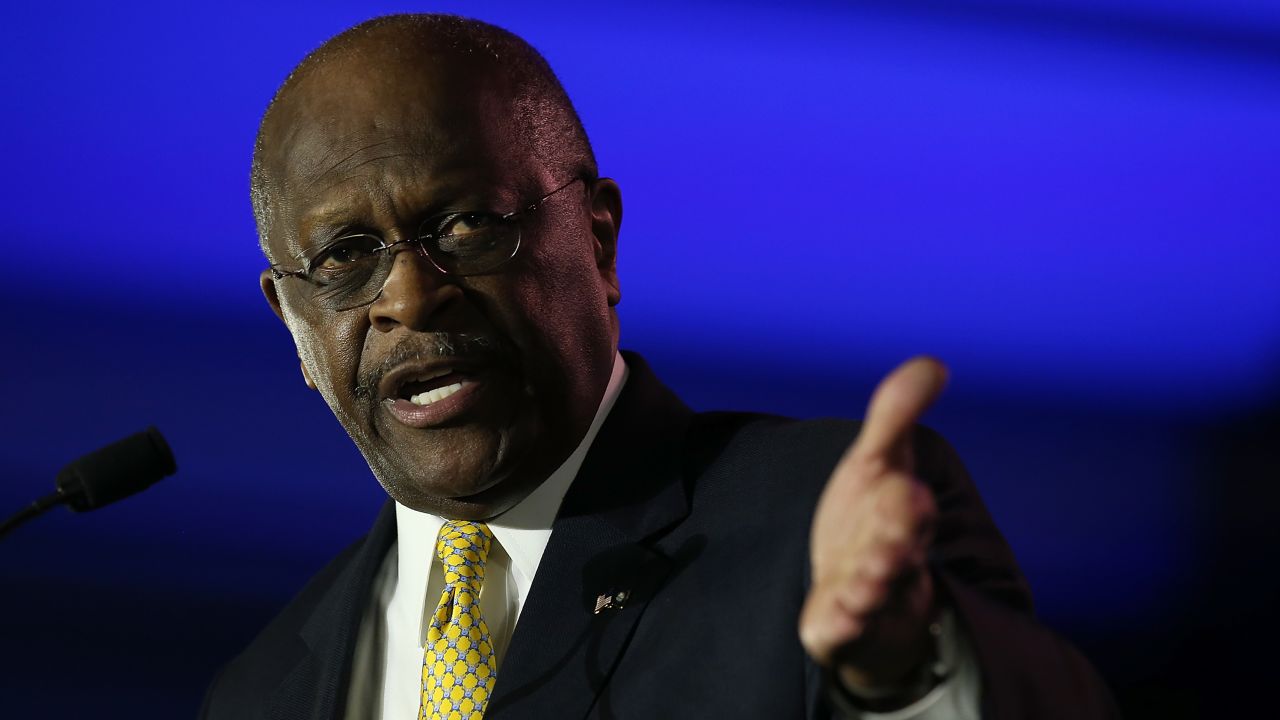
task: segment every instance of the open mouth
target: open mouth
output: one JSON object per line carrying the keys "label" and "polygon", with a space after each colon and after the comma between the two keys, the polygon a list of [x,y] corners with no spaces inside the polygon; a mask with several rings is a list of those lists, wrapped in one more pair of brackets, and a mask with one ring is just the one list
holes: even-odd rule
{"label": "open mouth", "polygon": [[409,378],[400,384],[396,397],[418,406],[427,406],[449,397],[462,390],[464,386],[470,382],[468,378],[456,370],[444,368]]}
{"label": "open mouth", "polygon": [[458,356],[433,360],[427,363],[411,360],[384,374],[378,384],[381,407],[393,421],[405,426],[418,429],[437,427],[463,421],[483,405],[488,372],[485,365],[468,362]]}

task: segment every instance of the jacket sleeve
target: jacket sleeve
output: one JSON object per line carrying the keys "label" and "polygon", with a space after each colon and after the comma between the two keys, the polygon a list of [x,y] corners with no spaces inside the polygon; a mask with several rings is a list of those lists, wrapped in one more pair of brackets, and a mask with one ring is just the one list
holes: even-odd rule
{"label": "jacket sleeve", "polygon": [[955,451],[938,435],[922,427],[916,437],[917,475],[933,489],[940,513],[931,559],[941,601],[953,607],[962,631],[967,635],[980,668],[982,717],[988,720],[1062,719],[1087,720],[1120,717],[1110,693],[1094,669],[1068,642],[1035,621],[1030,591],[1008,545],[996,527]]}

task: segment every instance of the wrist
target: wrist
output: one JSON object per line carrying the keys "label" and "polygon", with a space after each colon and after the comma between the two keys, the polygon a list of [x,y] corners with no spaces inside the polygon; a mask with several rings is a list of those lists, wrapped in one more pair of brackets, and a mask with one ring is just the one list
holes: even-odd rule
{"label": "wrist", "polygon": [[906,672],[898,674],[892,681],[871,681],[859,670],[836,663],[826,669],[826,683],[830,694],[836,705],[851,714],[870,712],[889,712],[907,707],[922,700],[949,678],[954,666],[954,630],[952,613],[947,609],[927,627],[927,645],[924,657]]}

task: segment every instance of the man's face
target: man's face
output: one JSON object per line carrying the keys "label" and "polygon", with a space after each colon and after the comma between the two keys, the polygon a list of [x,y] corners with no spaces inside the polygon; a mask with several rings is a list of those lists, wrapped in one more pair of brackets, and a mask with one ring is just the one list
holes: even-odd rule
{"label": "man's face", "polygon": [[[509,508],[550,474],[576,446],[589,425],[607,382],[617,342],[618,287],[613,258],[621,202],[615,184],[573,184],[520,220],[522,238],[517,256],[490,274],[458,278],[441,273],[411,243],[397,247],[382,293],[369,305],[341,311],[318,306],[305,279],[261,277],[264,292],[293,335],[308,383],[320,391],[389,494],[404,505],[450,517],[484,519]],[[298,82],[274,110],[265,135],[263,160],[273,188],[267,244],[273,262],[291,270],[332,239],[354,232],[378,234],[387,244],[415,236],[423,218],[453,211],[512,212],[570,180],[540,166],[511,118],[509,94],[499,81],[460,62],[431,59],[378,64],[376,59],[331,63]]]}

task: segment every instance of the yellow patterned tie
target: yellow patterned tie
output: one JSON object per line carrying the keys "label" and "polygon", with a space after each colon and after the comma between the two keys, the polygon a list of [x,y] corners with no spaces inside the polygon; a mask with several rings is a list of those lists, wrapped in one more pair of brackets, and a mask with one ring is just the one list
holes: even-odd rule
{"label": "yellow patterned tie", "polygon": [[450,520],[441,528],[437,543],[437,554],[444,567],[446,586],[428,630],[422,672],[422,695],[419,720],[481,720],[495,681],[496,661],[488,628],[481,616],[479,598],[487,556],[494,536],[484,523]]}

